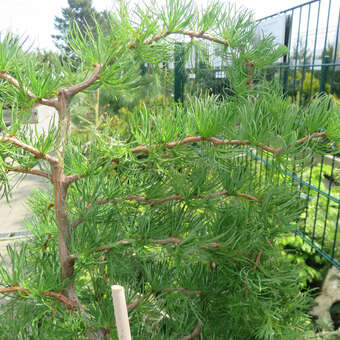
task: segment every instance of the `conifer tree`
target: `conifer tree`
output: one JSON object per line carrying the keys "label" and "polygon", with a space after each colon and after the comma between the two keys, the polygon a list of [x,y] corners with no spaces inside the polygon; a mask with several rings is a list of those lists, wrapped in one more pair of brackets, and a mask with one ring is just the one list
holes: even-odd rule
{"label": "conifer tree", "polygon": [[96,11],[92,6],[92,0],[68,0],[69,7],[62,9],[62,17],[55,17],[55,27],[59,32],[58,34],[51,36],[54,38],[56,45],[59,49],[65,53],[70,53],[71,51],[67,44],[67,38],[71,28],[73,21],[77,23],[80,30],[83,34],[86,31],[87,27],[91,27],[94,34],[95,32],[96,21],[103,25],[105,18],[106,12],[101,13]]}
{"label": "conifer tree", "polygon": [[[0,84],[5,99],[13,108],[12,126],[1,125],[0,146],[1,193],[9,197],[11,186],[7,176],[11,173],[44,177],[51,182],[51,191],[36,193],[30,202],[36,216],[28,226],[34,237],[15,247],[8,246],[8,261],[3,260],[0,270],[0,295],[5,298],[0,317],[0,334],[3,339],[101,339],[117,339],[110,289],[114,283],[125,287],[133,339],[303,339],[310,326],[307,296],[299,291],[298,270],[283,256],[275,238],[283,233],[289,233],[297,223],[303,205],[291,185],[278,184],[276,168],[285,166],[291,157],[314,152],[330,152],[339,141],[339,109],[326,97],[316,98],[309,107],[299,108],[282,96],[279,86],[261,81],[261,70],[287,52],[285,48],[274,44],[271,37],[257,38],[256,26],[249,12],[215,2],[202,12],[184,0],[168,0],[165,7],[139,7],[132,18],[125,3],[109,19],[110,30],[104,34],[99,26],[94,37],[89,26],[85,34],[74,24],[68,38],[68,45],[82,63],[76,73],[65,64],[36,70],[33,56],[21,51],[19,42],[7,35],[0,43]],[[224,55],[230,66],[227,73],[233,94],[223,101],[214,96],[188,99],[184,104],[158,107],[141,106],[130,116],[128,136],[125,140],[113,130],[94,131],[90,146],[86,147],[70,134],[71,101],[82,91],[93,91],[102,86],[129,88],[140,70],[132,64],[136,54],[150,64],[162,62],[170,54],[176,35],[205,40],[224,46]],[[58,127],[39,137],[23,122],[28,113],[22,109],[37,104],[52,106],[58,113]],[[246,157],[248,149],[264,151],[275,165],[266,182],[260,185]]]}

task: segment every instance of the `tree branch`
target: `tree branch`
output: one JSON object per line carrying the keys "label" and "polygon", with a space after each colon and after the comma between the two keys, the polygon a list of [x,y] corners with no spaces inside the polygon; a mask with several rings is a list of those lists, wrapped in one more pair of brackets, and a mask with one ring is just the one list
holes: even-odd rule
{"label": "tree branch", "polygon": [[[47,297],[51,297],[56,299],[67,307],[68,310],[72,310],[72,309],[77,311],[78,309],[76,302],[68,298],[62,294],[61,293],[53,292],[43,292],[40,294]],[[0,288],[0,294],[10,293],[14,292],[18,292],[21,293],[26,296],[30,295],[30,291],[26,289],[22,288],[18,286],[13,286],[5,288]]]}
{"label": "tree branch", "polygon": [[4,164],[5,168],[6,168],[6,172],[10,172],[10,171],[27,174],[35,175],[43,177],[49,179],[51,179],[50,175],[47,173],[43,171],[37,169],[27,168],[26,169],[24,168],[12,167],[7,164]]}
{"label": "tree branch", "polygon": [[256,270],[257,266],[258,266],[263,252],[263,247],[257,254],[254,265],[253,264],[253,269]]}
{"label": "tree branch", "polygon": [[27,88],[25,87],[21,87],[17,79],[16,79],[10,75],[5,71],[1,71],[0,74],[0,78],[5,80],[7,81],[15,87],[20,90],[23,90],[24,92],[30,99],[35,100],[36,103],[49,106],[56,108],[57,106],[57,98],[39,98]]}
{"label": "tree branch", "polygon": [[[130,239],[126,239],[115,242],[109,245],[100,247],[96,249],[96,252],[103,251],[109,251],[115,247],[115,246],[120,245],[130,244],[138,241],[142,241],[144,239],[136,239],[132,238]],[[171,244],[171,243],[178,244],[182,243],[183,241],[175,237],[168,237],[170,238],[162,239],[147,239],[146,241],[153,243],[164,245]]]}
{"label": "tree branch", "polygon": [[[306,136],[302,138],[297,140],[295,144],[296,145],[302,144],[303,143],[307,141],[308,141],[308,144],[312,139],[317,138],[321,138],[326,137],[326,132],[318,132]],[[281,148],[274,149],[276,154],[277,154],[281,153],[284,149],[283,147],[279,147]]]}
{"label": "tree branch", "polygon": [[161,292],[170,293],[174,291],[176,291],[181,292],[187,295],[199,295],[203,294],[203,291],[201,290],[191,290],[180,287],[178,288],[169,288],[153,291],[152,291],[148,293],[143,297],[137,298],[136,300],[129,304],[127,304],[127,308],[128,310],[134,308],[135,308],[139,305],[141,301],[146,299],[147,298],[148,298],[153,294]]}
{"label": "tree branch", "polygon": [[[258,252],[256,256],[255,262],[253,266],[253,270],[257,270],[256,269],[260,262],[262,254],[264,250],[264,248],[261,248]],[[272,244],[272,239],[270,239],[266,242],[269,244]]]}
{"label": "tree branch", "polygon": [[253,62],[249,62],[245,65],[247,66],[248,78],[247,83],[250,89],[253,89],[254,85],[253,78],[253,72],[254,64]]}
{"label": "tree branch", "polygon": [[87,175],[81,174],[75,174],[73,175],[65,176],[65,180],[64,181],[67,186],[68,186],[73,183],[79,180],[80,179],[85,177]]}
{"label": "tree branch", "polygon": [[68,310],[72,310],[78,311],[78,307],[76,303],[76,302],[60,293],[54,292],[43,292],[42,295],[45,296],[54,298],[58,300],[66,306]]}
{"label": "tree branch", "polygon": [[195,328],[192,332],[192,333],[186,336],[185,335],[183,339],[192,339],[200,336],[202,325],[202,323],[199,319],[197,326]]}
{"label": "tree branch", "polygon": [[35,158],[39,159],[43,159],[46,160],[51,163],[58,164],[59,160],[56,158],[47,154],[45,154],[41,152],[33,147],[19,140],[13,136],[1,136],[0,134],[0,143],[10,143],[18,147],[35,155]]}
{"label": "tree branch", "polygon": [[58,105],[58,101],[56,97],[52,97],[54,98],[38,98],[36,102],[38,104],[40,104],[52,107],[56,109],[57,109]]}
{"label": "tree branch", "polygon": [[[19,90],[23,90],[24,92],[30,99],[35,100],[36,103],[44,105],[51,106],[58,109],[59,101],[57,97],[51,98],[37,98],[37,96],[26,87],[21,87],[17,79],[16,79],[10,75],[5,71],[0,71],[0,78],[7,81]],[[65,93],[69,98],[73,96],[79,92],[85,89],[95,82],[95,81],[99,79],[100,72],[102,67],[99,63],[94,65],[94,70],[90,76],[85,80],[73,86],[66,88],[60,89],[59,93]]]}
{"label": "tree branch", "polygon": [[[145,197],[132,195],[125,198],[125,200],[130,200],[130,201],[134,200],[142,203],[146,203],[151,205],[152,206],[158,205],[167,202],[174,200],[186,200],[183,196],[178,194],[174,194],[164,198],[156,200],[152,200],[148,199]],[[207,195],[194,195],[189,198],[192,199],[208,199],[216,197],[225,196],[229,196],[242,197],[252,201],[256,201],[260,203],[261,203],[257,198],[247,194],[241,193],[229,194],[227,190],[225,190],[220,192],[214,193]],[[112,202],[115,202],[120,201],[123,199],[113,199]],[[109,201],[102,200],[103,203],[108,203]]]}
{"label": "tree branch", "polygon": [[28,89],[24,87],[21,87],[17,79],[16,79],[10,75],[5,71],[1,71],[0,74],[0,78],[7,81],[8,82],[15,87],[20,90],[23,90],[30,99],[32,99],[36,100],[37,98],[35,94],[34,94]]}
{"label": "tree branch", "polygon": [[[188,30],[184,30],[172,31],[166,30],[157,34],[153,37],[148,39],[143,42],[146,45],[150,45],[172,34],[177,34],[186,35],[192,38],[199,38],[207,40],[228,46],[228,43],[226,39],[223,39],[217,38],[207,33],[203,32],[197,32]],[[131,47],[134,48],[136,47],[136,44],[132,44]]]}
{"label": "tree branch", "polygon": [[[176,200],[182,201],[186,199],[183,196],[178,194],[174,194],[164,198],[155,200],[151,200],[147,198],[142,196],[132,195],[128,196],[125,198],[116,198],[110,199],[108,198],[94,202],[94,203],[99,205],[111,203],[117,204],[119,202],[127,200],[128,201],[134,201],[147,204],[154,206],[171,201]],[[193,195],[190,199],[208,199],[216,197],[225,196],[229,196],[246,198],[248,200],[258,202],[259,204],[263,204],[259,199],[253,196],[243,193],[236,193],[230,195],[227,190],[223,190],[225,191],[210,194],[208,195]],[[83,222],[83,218],[79,218],[72,223],[72,227],[76,227]],[[88,203],[85,209],[84,214],[92,205],[92,203]]]}
{"label": "tree branch", "polygon": [[[142,145],[132,149],[130,149],[130,153],[138,153],[142,152],[149,153],[153,149],[157,147],[163,146],[166,148],[171,149],[177,146],[185,144],[190,144],[201,141],[211,142],[215,147],[221,145],[242,145],[246,146],[251,144],[249,140],[234,140],[220,139],[213,137],[208,138],[200,136],[189,136],[179,141],[169,142],[163,145],[156,145],[154,144],[149,147]],[[312,139],[326,137],[326,132],[317,132],[319,133],[314,133],[306,136],[296,141],[295,145],[303,143],[307,141],[310,142]],[[284,149],[283,147],[276,148],[266,145],[253,145],[266,151],[277,155],[281,153]]]}
{"label": "tree branch", "polygon": [[145,296],[138,298],[133,302],[129,304],[127,304],[127,308],[128,310],[134,308],[136,308],[142,300],[144,300],[150,297],[154,292],[152,291],[148,293]]}
{"label": "tree branch", "polygon": [[[115,242],[108,245],[99,247],[95,251],[97,252],[104,251],[108,252],[118,245],[124,245],[133,243],[139,241],[144,241],[161,245],[165,245],[172,244],[180,245],[184,241],[178,238],[174,237],[168,237],[170,238],[162,239],[141,239],[143,238],[137,239],[133,239],[135,238],[120,240]],[[203,243],[202,248],[213,248],[217,249],[220,248],[220,244],[216,242],[212,242],[210,243],[204,244]]]}
{"label": "tree branch", "polygon": [[26,296],[29,295],[29,291],[26,289],[24,289],[14,285],[14,286],[4,288],[0,288],[0,293],[2,294],[14,292],[19,292]]}
{"label": "tree branch", "polygon": [[204,292],[201,290],[191,290],[180,287],[178,288],[168,288],[161,291],[170,292],[176,291],[181,292],[187,295],[200,295]]}
{"label": "tree branch", "polygon": [[102,66],[101,64],[94,64],[94,69],[92,73],[88,78],[81,82],[77,84],[70,87],[61,89],[60,91],[65,93],[68,97],[71,97],[83,90],[87,88],[99,79]]}

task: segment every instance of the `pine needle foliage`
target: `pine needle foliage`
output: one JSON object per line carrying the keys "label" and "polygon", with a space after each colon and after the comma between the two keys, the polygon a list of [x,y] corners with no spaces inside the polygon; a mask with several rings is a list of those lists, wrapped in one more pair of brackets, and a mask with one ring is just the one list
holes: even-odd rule
{"label": "pine needle foliage", "polygon": [[[20,41],[7,36],[0,41],[0,85],[4,87],[3,104],[11,106],[14,118],[10,127],[3,124],[0,139],[0,161],[1,193],[9,197],[12,187],[7,175],[12,172],[43,177],[51,182],[51,190],[34,194],[30,201],[35,216],[28,226],[34,237],[17,246],[8,246],[8,255],[0,268],[0,295],[5,297],[0,318],[0,335],[2,339],[50,339],[52,333],[54,339],[117,339],[110,289],[114,283],[125,286],[133,339],[286,339],[303,339],[310,328],[309,296],[299,291],[299,271],[282,254],[277,238],[295,228],[304,205],[291,185],[274,185],[275,171],[293,156],[315,152],[335,152],[339,137],[339,110],[327,95],[316,98],[309,107],[300,108],[287,101],[276,84],[262,82],[260,70],[287,52],[284,47],[276,46],[271,37],[257,37],[255,24],[250,13],[215,2],[202,12],[189,1],[168,0],[164,7],[139,6],[133,16],[124,2],[108,22],[110,30],[103,32],[100,28],[86,33],[74,24],[68,38],[68,45],[81,61],[76,69],[62,63],[50,68],[35,69],[34,56],[21,52]],[[173,46],[173,33],[222,45],[229,68],[232,95],[224,99],[213,96],[189,99],[183,104],[152,107],[140,105],[130,116],[125,140],[107,124],[100,130],[94,129],[90,144],[85,146],[70,134],[71,101],[79,92],[96,90],[101,86],[129,89],[138,79],[133,62],[135,56],[154,63],[167,59]],[[58,111],[58,126],[39,136],[22,119],[24,107],[38,104],[53,106]],[[275,166],[266,184],[259,185],[245,156],[247,148],[273,154]]]}

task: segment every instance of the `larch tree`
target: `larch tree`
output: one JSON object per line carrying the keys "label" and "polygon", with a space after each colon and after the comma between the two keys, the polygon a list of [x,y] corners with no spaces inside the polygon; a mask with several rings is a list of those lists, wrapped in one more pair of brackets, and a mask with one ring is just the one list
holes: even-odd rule
{"label": "larch tree", "polygon": [[[13,110],[11,127],[1,124],[0,147],[0,169],[2,193],[10,198],[11,182],[7,179],[10,173],[43,177],[51,182],[51,192],[37,192],[30,202],[34,212],[34,220],[27,225],[33,236],[18,246],[8,248],[8,260],[3,260],[0,272],[0,295],[5,298],[0,317],[0,338],[7,339],[117,339],[110,287],[117,283],[125,287],[133,339],[303,339],[310,326],[308,314],[309,297],[299,291],[298,268],[282,255],[276,238],[296,227],[303,204],[292,185],[277,184],[277,168],[282,167],[296,155],[333,151],[339,140],[339,109],[325,96],[316,99],[307,107],[300,108],[283,96],[279,86],[261,80],[261,70],[288,52],[284,47],[275,45],[271,37],[259,37],[252,17],[247,11],[215,2],[202,11],[184,0],[168,0],[164,7],[138,7],[132,17],[124,2],[108,20],[109,30],[104,33],[98,25],[94,36],[90,26],[84,33],[75,23],[69,33],[67,44],[80,61],[78,70],[67,68],[67,64],[36,68],[33,56],[21,50],[20,42],[8,35],[0,41],[0,72],[2,97]],[[214,96],[188,99],[184,104],[155,107],[141,106],[131,115],[126,140],[110,129],[94,130],[90,145],[86,147],[71,132],[72,101],[81,91],[94,91],[100,87],[128,88],[135,80],[139,70],[133,63],[136,55],[149,63],[159,63],[167,59],[178,36],[205,40],[224,47],[224,56],[230,65],[227,72],[232,94],[223,100]],[[51,105],[58,113],[58,126],[39,137],[24,123],[31,105]],[[248,150],[262,151],[272,158],[275,166],[261,186],[246,158]]]}

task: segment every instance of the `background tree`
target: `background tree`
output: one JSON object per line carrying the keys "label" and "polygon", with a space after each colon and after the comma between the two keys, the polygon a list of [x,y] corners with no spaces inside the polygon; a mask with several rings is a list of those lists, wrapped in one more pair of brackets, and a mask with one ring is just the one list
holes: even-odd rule
{"label": "background tree", "polygon": [[[339,99],[340,95],[340,71],[338,67],[333,66],[329,65],[328,68],[327,79],[326,90],[336,96],[334,97]],[[331,43],[330,41],[322,52],[320,56],[320,58],[323,62],[328,61],[331,65],[334,61],[336,63],[339,58],[340,52],[340,48],[338,44],[337,51],[335,51],[335,45],[336,42]],[[328,57],[328,60],[324,59]]]}
{"label": "background tree", "polygon": [[[276,85],[261,81],[261,70],[286,53],[286,48],[274,45],[271,37],[255,40],[256,26],[248,11],[213,3],[202,13],[189,2],[169,0],[166,6],[138,8],[138,18],[130,16],[128,7],[122,2],[117,14],[110,17],[108,32],[96,27],[97,37],[92,36],[90,26],[83,35],[78,26],[73,26],[68,40],[69,46],[80,61],[77,73],[58,63],[55,69],[34,69],[35,58],[23,57],[17,41],[3,39],[0,44],[0,77],[13,90],[4,98],[14,106],[44,104],[55,108],[58,113],[58,127],[39,137],[22,123],[23,111],[16,110],[16,121],[0,135],[0,172],[3,195],[11,190],[8,173],[30,174],[46,178],[51,182],[52,192],[37,193],[31,202],[35,217],[29,227],[34,237],[18,247],[8,247],[9,264],[4,260],[0,269],[0,293],[8,298],[0,324],[2,338],[49,339],[52,333],[55,339],[116,339],[116,331],[109,286],[117,283],[125,285],[133,339],[189,339],[200,337],[207,339],[302,339],[311,325],[307,312],[309,298],[298,290],[298,269],[282,256],[277,237],[293,228],[300,214],[301,202],[290,185],[277,185],[272,174],[265,185],[258,184],[244,158],[247,146],[265,151],[277,167],[283,167],[290,158],[302,152],[327,151],[340,139],[338,110],[325,96],[315,100],[309,107],[300,109],[285,99]],[[90,147],[86,147],[70,134],[71,105],[73,98],[83,91],[94,91],[100,86],[130,88],[141,69],[135,63],[136,54],[146,62],[158,64],[173,47],[173,34],[203,39],[222,45],[231,66],[228,73],[234,95],[223,102],[214,97],[187,100],[186,105],[171,105],[156,109],[145,105],[134,111],[129,122],[129,134],[125,139],[109,128],[95,131]]]}
{"label": "background tree", "polygon": [[68,45],[67,38],[68,37],[73,23],[77,23],[79,29],[81,33],[85,33],[90,26],[91,28],[91,33],[95,35],[96,33],[96,23],[104,25],[105,19],[107,12],[99,12],[95,10],[92,6],[92,0],[68,0],[69,7],[62,9],[62,17],[55,17],[55,27],[60,33],[52,36],[54,38],[56,46],[65,54],[67,54],[71,51]]}
{"label": "background tree", "polygon": [[327,47],[324,49],[323,50],[320,56],[321,61],[322,60],[326,57],[330,58],[329,59],[329,62],[333,62],[333,58],[335,58],[335,43],[328,42]]}

